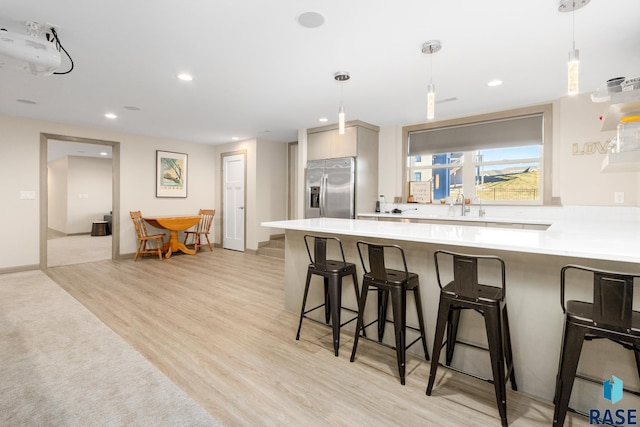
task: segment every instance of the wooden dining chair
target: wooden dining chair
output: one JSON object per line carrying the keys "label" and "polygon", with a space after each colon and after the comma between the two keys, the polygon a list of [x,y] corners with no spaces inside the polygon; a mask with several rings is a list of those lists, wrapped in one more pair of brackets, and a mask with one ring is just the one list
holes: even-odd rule
{"label": "wooden dining chair", "polygon": [[[196,251],[202,246],[207,245],[212,252],[213,249],[209,237],[211,225],[216,211],[211,209],[200,209],[199,214],[201,218],[194,230],[189,231],[185,231],[184,245],[187,245],[187,241],[191,235],[193,237],[193,244]],[[202,236],[206,239],[206,243],[203,243]]]}
{"label": "wooden dining chair", "polygon": [[[161,259],[163,258],[164,234],[159,234],[149,235],[140,211],[131,211],[130,215],[134,224],[138,240],[138,246],[133,260],[136,261],[139,255],[149,254],[156,255]],[[156,247],[147,247],[148,242],[154,242],[150,244]]]}

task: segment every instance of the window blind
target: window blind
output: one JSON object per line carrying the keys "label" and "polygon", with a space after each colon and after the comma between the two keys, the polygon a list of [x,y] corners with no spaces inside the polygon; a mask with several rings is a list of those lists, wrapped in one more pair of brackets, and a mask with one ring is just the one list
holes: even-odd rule
{"label": "window blind", "polygon": [[543,114],[532,115],[489,121],[411,132],[408,137],[408,156],[418,155],[465,151],[480,149],[500,148],[543,144]]}

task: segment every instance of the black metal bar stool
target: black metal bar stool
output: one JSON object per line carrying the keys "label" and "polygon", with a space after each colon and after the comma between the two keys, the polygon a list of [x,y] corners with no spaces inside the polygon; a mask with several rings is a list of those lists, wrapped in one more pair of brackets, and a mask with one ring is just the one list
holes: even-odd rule
{"label": "black metal bar stool", "polygon": [[[634,280],[640,278],[640,274],[628,274],[595,269],[577,265],[566,265],[561,270],[561,304],[565,317],[564,331],[554,400],[555,406],[553,425],[563,426],[575,377],[603,385],[603,381],[576,373],[584,340],[589,340],[606,338],[634,352],[637,370],[640,376],[640,312],[632,310]],[[570,275],[572,283],[580,279],[576,271],[586,272],[592,278],[593,290],[593,302],[570,300],[565,302],[565,287]],[[639,393],[624,389],[635,394]],[[571,275],[566,273],[573,271]]]}
{"label": "black metal bar stool", "polygon": [[[505,269],[505,262],[497,256],[477,256],[439,250],[434,253],[437,280],[441,291],[434,343],[433,357],[426,394],[431,395],[436,376],[440,355],[446,328],[446,365],[452,369],[465,374],[472,375],[450,367],[456,343],[470,345],[490,352],[493,379],[478,378],[494,384],[496,398],[502,425],[507,426],[506,395],[506,381],[510,380],[512,389],[517,390],[510,337],[506,304],[504,300],[506,292]],[[457,341],[457,332],[461,310],[475,310],[484,317],[488,341],[488,349]],[[490,286],[478,283],[478,269],[479,263],[487,264],[491,263],[499,267],[501,282],[500,286]],[[441,278],[440,259],[443,255],[449,257],[453,263],[453,280],[443,287]]]}
{"label": "black metal bar stool", "polygon": [[[359,302],[359,291],[355,264],[346,262],[341,241],[335,237],[327,237],[312,235],[305,235],[304,239],[310,261],[308,268],[305,287],[296,339],[299,341],[303,318],[309,313],[320,308],[325,307],[325,324],[331,323],[333,335],[334,353],[338,356],[341,327],[355,320],[355,316],[351,319],[341,324],[341,309],[357,313],[357,311],[342,306],[342,278],[346,276],[352,276],[356,298]],[[324,303],[306,311],[306,304],[312,275],[317,275],[323,277],[324,289]],[[329,241],[335,241],[340,250],[342,260],[333,260],[327,259],[327,247]],[[313,240],[313,257],[308,243]]]}
{"label": "black metal bar stool", "polygon": [[[386,316],[386,307],[387,299],[390,295],[393,314],[393,320],[395,336],[395,346],[398,368],[401,384],[405,385],[405,373],[406,349],[421,340],[426,360],[429,360],[425,335],[425,327],[419,289],[419,279],[417,274],[408,271],[404,251],[399,245],[387,245],[357,241],[357,247],[364,272],[363,285],[359,307],[358,319],[352,353],[350,361],[354,362],[361,330],[365,338],[366,327],[378,322],[378,341],[382,342],[382,332],[387,321]],[[364,312],[368,293],[370,290],[379,292],[379,303],[378,318],[364,326]],[[406,291],[412,291],[415,299],[419,328],[407,326],[406,321]],[[403,261],[404,270],[386,269],[384,253],[385,248],[398,251]],[[419,332],[419,337],[407,345],[406,340],[406,328]],[[365,247],[368,255],[368,263],[364,262],[363,251]]]}

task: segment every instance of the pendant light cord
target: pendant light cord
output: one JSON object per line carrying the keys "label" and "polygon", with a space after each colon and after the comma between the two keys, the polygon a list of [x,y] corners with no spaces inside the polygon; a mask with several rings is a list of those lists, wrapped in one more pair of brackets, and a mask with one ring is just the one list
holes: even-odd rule
{"label": "pendant light cord", "polygon": [[433,84],[433,54],[431,54],[430,57],[430,83]]}
{"label": "pendant light cord", "polygon": [[575,49],[575,2],[574,4],[574,8],[572,12],[572,47],[574,51]]}

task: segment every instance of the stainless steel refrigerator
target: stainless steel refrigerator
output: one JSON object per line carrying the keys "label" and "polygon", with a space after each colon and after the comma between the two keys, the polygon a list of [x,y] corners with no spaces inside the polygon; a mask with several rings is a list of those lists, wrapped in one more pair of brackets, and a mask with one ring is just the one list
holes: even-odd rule
{"label": "stainless steel refrigerator", "polygon": [[308,161],[306,171],[305,204],[305,218],[329,217],[334,218],[354,218],[355,210],[355,157]]}

